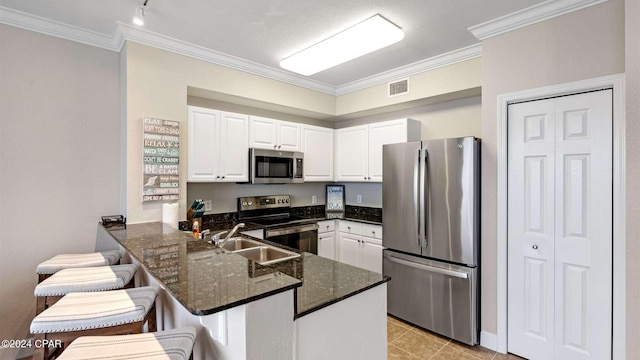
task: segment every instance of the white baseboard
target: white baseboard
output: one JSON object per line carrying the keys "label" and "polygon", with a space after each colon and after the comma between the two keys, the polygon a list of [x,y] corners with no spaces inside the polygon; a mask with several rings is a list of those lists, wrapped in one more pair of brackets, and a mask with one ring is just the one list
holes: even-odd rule
{"label": "white baseboard", "polygon": [[481,331],[480,336],[480,345],[485,348],[495,351],[497,351],[497,335],[486,331]]}

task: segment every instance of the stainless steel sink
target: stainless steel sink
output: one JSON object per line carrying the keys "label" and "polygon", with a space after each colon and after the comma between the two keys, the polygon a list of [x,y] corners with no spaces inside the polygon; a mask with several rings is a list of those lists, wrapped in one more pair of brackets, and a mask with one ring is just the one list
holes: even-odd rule
{"label": "stainless steel sink", "polygon": [[235,251],[233,252],[244,257],[261,265],[267,265],[286,260],[292,259],[300,256],[300,254],[290,251],[274,247],[261,244],[263,246],[256,247]]}
{"label": "stainless steel sink", "polygon": [[262,246],[263,244],[259,242],[252,240],[240,237],[232,237],[226,242],[222,248],[234,252],[240,250]]}

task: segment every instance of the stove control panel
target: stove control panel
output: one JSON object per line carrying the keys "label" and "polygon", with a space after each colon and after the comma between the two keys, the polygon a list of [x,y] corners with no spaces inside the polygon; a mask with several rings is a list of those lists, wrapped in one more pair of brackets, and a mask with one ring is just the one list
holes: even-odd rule
{"label": "stove control panel", "polygon": [[238,211],[242,211],[262,209],[280,208],[287,207],[291,207],[291,202],[290,195],[273,195],[269,196],[244,197],[238,198]]}

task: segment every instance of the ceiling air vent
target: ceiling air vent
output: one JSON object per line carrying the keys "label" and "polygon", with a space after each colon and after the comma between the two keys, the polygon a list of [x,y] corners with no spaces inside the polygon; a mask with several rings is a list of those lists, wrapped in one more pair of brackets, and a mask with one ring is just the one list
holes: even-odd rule
{"label": "ceiling air vent", "polygon": [[392,82],[388,84],[388,97],[392,97],[409,93],[408,80],[409,79],[404,79],[398,81]]}

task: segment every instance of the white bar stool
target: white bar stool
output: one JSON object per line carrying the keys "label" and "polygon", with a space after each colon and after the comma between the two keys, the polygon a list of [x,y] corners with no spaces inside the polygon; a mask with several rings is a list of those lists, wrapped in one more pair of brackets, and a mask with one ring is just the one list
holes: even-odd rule
{"label": "white bar stool", "polygon": [[134,287],[133,277],[138,267],[133,264],[124,264],[122,265],[102,266],[83,268],[72,268],[62,269],[41,282],[35,287],[34,294],[37,298],[37,304],[36,315],[40,314],[44,310],[52,305],[63,296],[75,292],[89,292],[102,291]]}
{"label": "white bar stool", "polygon": [[36,272],[38,275],[38,283],[42,282],[42,281],[58,271],[68,268],[89,267],[98,266],[113,265],[118,264],[121,257],[120,251],[116,250],[110,250],[101,252],[74,254],[61,254],[57,255],[52,258],[41,263],[37,267]]}
{"label": "white bar stool", "polygon": [[[145,287],[99,292],[89,292],[71,293],[63,297],[53,305],[35,317],[32,322],[30,329],[36,343],[52,343],[52,341],[59,341],[66,345],[80,336],[105,335],[118,335],[142,333],[144,324],[148,323],[148,331],[153,333],[156,329],[155,299],[157,295],[157,291],[154,287],[146,286]],[[47,359],[49,355],[46,347],[35,348],[33,359]]]}
{"label": "white bar stool", "polygon": [[175,360],[181,360],[192,359],[192,351],[196,337],[196,329],[192,327],[181,328],[152,333],[129,335],[80,337],[74,341],[67,347],[58,360],[90,360],[105,359],[105,356],[116,359]]}

